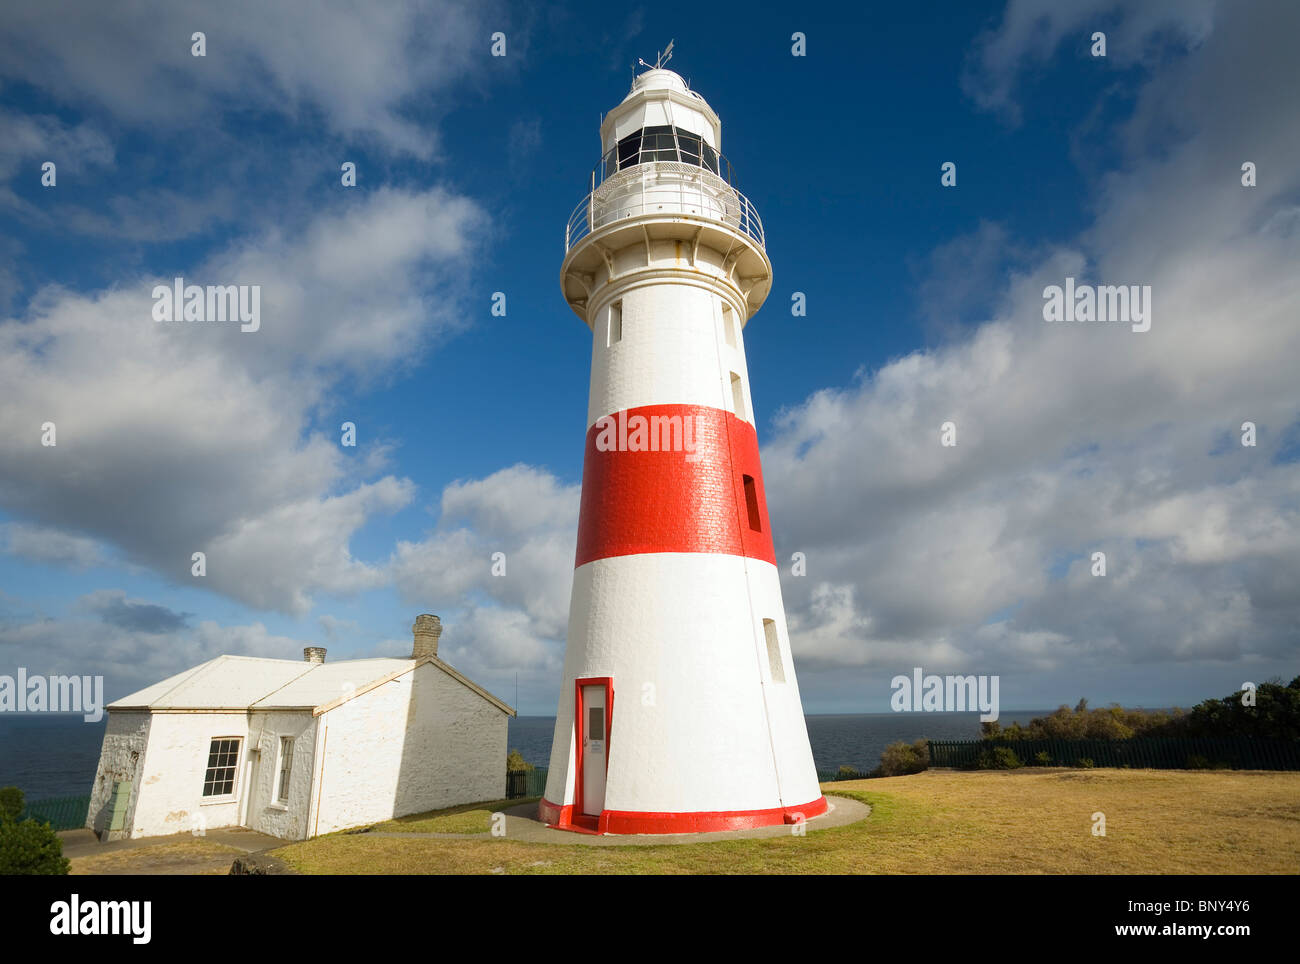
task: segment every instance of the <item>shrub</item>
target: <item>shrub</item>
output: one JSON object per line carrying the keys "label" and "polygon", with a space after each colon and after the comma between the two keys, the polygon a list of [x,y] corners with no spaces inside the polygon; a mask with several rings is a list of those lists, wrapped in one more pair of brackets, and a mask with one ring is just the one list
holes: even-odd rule
{"label": "shrub", "polygon": [[64,875],[68,873],[70,862],[62,856],[62,842],[48,822],[43,824],[31,819],[20,822],[10,819],[0,820],[0,875]]}
{"label": "shrub", "polygon": [[1004,746],[998,746],[984,749],[969,767],[970,769],[991,770],[1020,768],[1024,765],[1012,749]]}
{"label": "shrub", "polygon": [[1095,768],[1095,762],[1090,758],[1080,758],[1077,762],[1077,766],[1081,768]]}
{"label": "shrub", "polygon": [[841,765],[838,769],[835,778],[837,781],[842,780],[850,780],[866,778],[869,774],[865,774],[853,767],[848,765]]}
{"label": "shrub", "polygon": [[525,772],[535,769],[533,765],[527,763],[518,749],[513,749],[508,755],[506,763],[507,772]]}
{"label": "shrub", "polygon": [[1008,747],[997,747],[993,749],[994,768],[999,769],[1011,769],[1020,768],[1023,764],[1014,752]]}
{"label": "shrub", "polygon": [[928,742],[923,739],[910,744],[900,741],[889,745],[882,753],[880,766],[877,771],[882,776],[893,776],[919,773],[927,769],[930,762]]}
{"label": "shrub", "polygon": [[1035,765],[1042,766],[1050,766],[1052,763],[1052,759],[1050,755],[1047,751],[1039,751],[1034,758]]}
{"label": "shrub", "polygon": [[25,799],[23,792],[17,787],[12,786],[0,788],[0,821],[6,819],[16,821],[24,809]]}

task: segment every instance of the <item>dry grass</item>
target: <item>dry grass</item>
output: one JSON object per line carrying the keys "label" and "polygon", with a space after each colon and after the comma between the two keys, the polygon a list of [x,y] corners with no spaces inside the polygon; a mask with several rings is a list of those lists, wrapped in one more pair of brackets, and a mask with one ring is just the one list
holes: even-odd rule
{"label": "dry grass", "polygon": [[[790,837],[740,840],[684,846],[603,847],[526,844],[507,839],[457,840],[379,838],[342,834],[284,847],[272,852],[305,873],[667,873],[926,873],[949,874],[980,873],[1295,873],[1300,867],[1300,774],[1263,772],[1033,769],[1013,771],[967,772],[933,771],[914,776],[826,784],[827,790],[865,800],[874,807],[871,817],[858,824]],[[1107,836],[1092,835],[1092,813],[1105,813]]]}
{"label": "dry grass", "polygon": [[71,859],[70,873],[74,875],[204,875],[227,874],[235,857],[244,852],[238,849],[196,838],[192,840],[109,852]]}
{"label": "dry grass", "polygon": [[369,829],[375,831],[412,833],[434,833],[467,834],[486,833],[490,831],[493,814],[515,806],[538,801],[536,797],[477,803],[406,816],[375,825]]}

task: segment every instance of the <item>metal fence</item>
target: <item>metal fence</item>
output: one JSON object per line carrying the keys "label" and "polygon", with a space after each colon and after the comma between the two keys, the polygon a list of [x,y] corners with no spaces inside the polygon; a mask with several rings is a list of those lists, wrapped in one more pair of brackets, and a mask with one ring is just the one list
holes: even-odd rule
{"label": "metal fence", "polygon": [[507,772],[507,799],[526,797],[539,797],[544,794],[548,769],[540,767],[533,767],[527,770]]}
{"label": "metal fence", "polygon": [[849,770],[831,771],[817,771],[817,778],[819,782],[833,782],[847,780],[854,780],[867,778],[869,773],[850,769]]}
{"label": "metal fence", "polygon": [[593,189],[575,208],[566,226],[565,252],[590,233],[620,220],[645,215],[682,216],[721,223],[753,240],[761,249],[764,245],[764,232],[757,210],[748,199],[721,177],[706,168],[675,162],[656,162],[636,166],[620,172]]}
{"label": "metal fence", "polygon": [[86,826],[91,796],[80,796],[56,798],[27,802],[18,820],[34,819],[41,823],[48,822],[54,831],[78,829]]}
{"label": "metal fence", "polygon": [[1300,742],[1233,737],[1229,738],[1139,738],[1108,740],[1006,740],[928,741],[931,767],[976,768],[982,755],[1001,747],[1009,748],[1024,765],[1119,767],[1165,769],[1204,769],[1209,768],[1279,770],[1300,770]]}

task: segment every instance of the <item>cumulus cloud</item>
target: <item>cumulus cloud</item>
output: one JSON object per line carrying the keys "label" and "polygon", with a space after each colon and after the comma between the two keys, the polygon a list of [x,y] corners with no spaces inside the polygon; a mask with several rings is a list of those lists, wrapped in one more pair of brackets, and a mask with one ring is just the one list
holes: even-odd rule
{"label": "cumulus cloud", "polygon": [[[1291,208],[1299,188],[1300,110],[1280,79],[1294,59],[1284,38],[1298,26],[1296,10],[1237,8],[1216,17],[1210,33],[1199,5],[1179,5],[1195,23],[1197,43],[1140,88],[1132,114],[1116,133],[1125,151],[1124,164],[1095,184],[1095,221],[1068,245],[988,261],[982,280],[993,294],[989,319],[929,350],[914,352],[839,389],[825,390],[780,415],[764,452],[765,481],[780,550],[808,553],[808,579],[784,579],[795,651],[815,671],[835,666],[980,665],[999,670],[1203,660],[1281,660],[1294,655],[1300,615],[1300,466],[1287,446],[1296,421],[1295,360],[1300,357],[1300,234],[1277,212]],[[1071,275],[1083,283],[1152,285],[1152,330],[1140,335],[1125,325],[1043,322],[1043,290]],[[985,43],[985,59],[1009,72],[1071,24],[1037,4],[1011,4],[1001,30]],[[1271,173],[1268,186],[1242,188],[1239,165],[1248,158]],[[1145,13],[1119,10],[1151,29],[1164,23],[1153,4]],[[939,258],[924,291],[943,291],[946,259]],[[957,424],[957,447],[940,446],[940,424]],[[1258,425],[1257,447],[1239,444],[1244,420]],[[1091,555],[1106,553],[1107,576],[1093,577]],[[973,284],[968,274],[950,280],[960,291]],[[999,236],[985,225],[976,238]]]}
{"label": "cumulus cloud", "polygon": [[289,659],[301,658],[302,647],[312,643],[271,633],[262,623],[225,625],[209,619],[190,624],[189,616],[143,600],[128,599],[122,590],[103,590],[78,599],[72,609],[84,614],[55,619],[38,613],[0,612],[0,666],[9,674],[20,666],[37,675],[101,675],[105,677],[105,698],[110,701],[223,654]]}
{"label": "cumulus cloud", "polygon": [[107,624],[123,629],[148,633],[161,633],[174,632],[185,627],[193,614],[175,612],[167,607],[136,599],[128,599],[123,590],[99,590],[80,598],[77,607],[96,614]]}
{"label": "cumulus cloud", "polygon": [[974,48],[963,73],[962,84],[965,93],[982,108],[998,113],[1011,123],[1019,123],[1022,113],[1014,93],[1021,74],[1043,66],[1051,59],[1073,53],[1080,61],[1091,56],[1092,34],[1098,30],[1107,34],[1106,59],[1096,63],[1123,68],[1142,63],[1166,46],[1194,49],[1208,37],[1216,21],[1216,0],[1077,0],[1065,4],[1050,0],[1009,0],[998,26],[988,31]]}
{"label": "cumulus cloud", "polygon": [[53,528],[20,523],[7,523],[0,526],[0,551],[36,562],[61,564],[84,568],[102,563],[105,559],[103,548],[97,541]]}
{"label": "cumulus cloud", "polygon": [[[49,0],[39,5],[6,4],[0,14],[0,76],[41,84],[50,94],[76,107],[105,110],[121,123],[138,126],[188,126],[200,124],[232,106],[261,110],[292,119],[315,114],[335,133],[368,138],[387,149],[428,159],[437,149],[433,128],[419,122],[437,104],[436,93],[453,81],[462,81],[486,61],[489,32],[485,25],[499,10],[497,4],[451,2],[365,5],[336,0],[313,4],[309,12],[287,4],[235,0],[222,6],[218,17],[210,5],[192,0],[162,0],[125,5],[89,4],[75,0]],[[206,57],[193,57],[191,35],[198,30],[206,34]]]}
{"label": "cumulus cloud", "polygon": [[575,552],[579,486],[565,485],[543,469],[518,464],[481,479],[455,482],[443,489],[437,526],[421,540],[399,542],[388,567],[403,599],[442,616],[447,629],[439,649],[459,667],[488,677],[518,670],[530,678],[552,676],[562,663]]}
{"label": "cumulus cloud", "polygon": [[90,123],[69,124],[56,117],[48,115],[27,115],[0,109],[0,180],[6,180],[17,173],[21,165],[32,162],[29,174],[34,180],[41,174],[40,165],[47,160],[55,162],[58,170],[73,173],[83,171],[90,167],[111,165],[114,160],[114,148],[107,136]]}
{"label": "cumulus cloud", "polygon": [[[276,233],[237,242],[186,274],[197,284],[262,284],[262,329],[247,333],[230,324],[154,322],[151,288],[170,279],[141,277],[90,295],[49,287],[32,300],[23,316],[0,321],[0,382],[7,386],[0,408],[0,507],[38,528],[17,530],[18,550],[33,552],[38,529],[51,553],[52,531],[64,535],[63,553],[91,551],[76,538],[116,545],[129,561],[189,582],[193,552],[207,553],[206,586],[252,605],[303,613],[315,592],[350,593],[379,584],[379,571],[352,558],[348,542],[371,515],[398,510],[414,497],[410,481],[391,476],[359,481],[335,440],[309,430],[313,413],[345,377],[374,380],[406,368],[430,344],[462,324],[455,279],[483,224],[477,208],[466,199],[437,188],[424,191],[379,190],[320,214],[293,238]],[[40,445],[40,426],[49,420],[57,426],[57,446]]]}

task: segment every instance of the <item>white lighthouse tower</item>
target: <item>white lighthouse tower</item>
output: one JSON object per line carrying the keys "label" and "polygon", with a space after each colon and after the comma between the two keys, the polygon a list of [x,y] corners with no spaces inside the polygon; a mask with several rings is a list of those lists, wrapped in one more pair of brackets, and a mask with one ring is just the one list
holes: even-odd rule
{"label": "white lighthouse tower", "polygon": [[826,811],[812,759],[791,654],[763,486],[743,337],[744,325],[767,298],[772,276],[760,221],[750,202],[733,187],[716,113],[679,75],[658,65],[635,77],[630,93],[602,122],[603,157],[592,176],[591,191],[569,219],[561,278],[564,297],[594,335],[579,530],[564,672],[541,819],[554,826],[605,833],[663,833],[723,830],[795,822]]}

